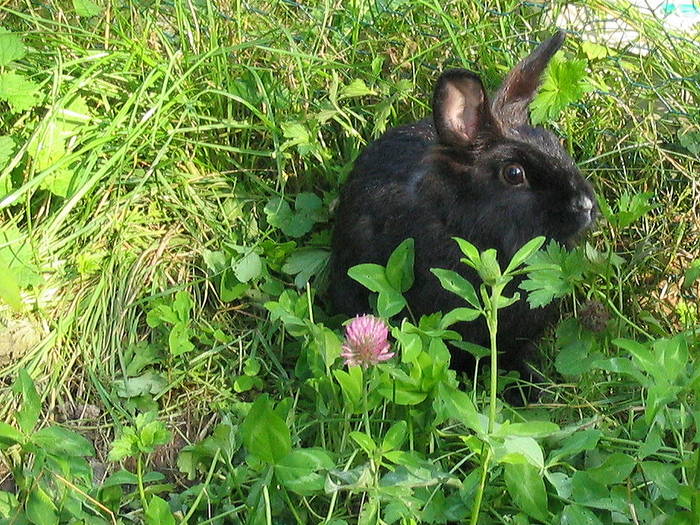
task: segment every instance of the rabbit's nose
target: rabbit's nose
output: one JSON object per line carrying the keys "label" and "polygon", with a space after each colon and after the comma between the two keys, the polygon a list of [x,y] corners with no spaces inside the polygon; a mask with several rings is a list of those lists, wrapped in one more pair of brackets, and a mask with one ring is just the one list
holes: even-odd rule
{"label": "rabbit's nose", "polygon": [[572,205],[573,209],[578,212],[593,212],[595,204],[593,200],[589,197],[584,195],[577,198],[573,200]]}

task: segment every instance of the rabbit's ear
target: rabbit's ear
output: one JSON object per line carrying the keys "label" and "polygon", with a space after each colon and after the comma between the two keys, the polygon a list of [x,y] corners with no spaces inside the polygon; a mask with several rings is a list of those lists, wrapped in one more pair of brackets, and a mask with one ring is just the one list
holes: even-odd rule
{"label": "rabbit's ear", "polygon": [[541,74],[553,56],[563,43],[565,38],[565,33],[559,29],[551,38],[541,43],[529,56],[525,58],[511,70],[494,96],[492,103],[492,113],[503,129],[514,129],[522,125],[529,124],[528,106],[534,97],[539,86]]}
{"label": "rabbit's ear", "polygon": [[487,97],[480,79],[473,73],[463,69],[453,69],[444,72],[440,77],[436,86],[433,99],[433,115],[435,128],[442,143],[457,145],[472,141],[481,128],[488,125],[491,121]]}

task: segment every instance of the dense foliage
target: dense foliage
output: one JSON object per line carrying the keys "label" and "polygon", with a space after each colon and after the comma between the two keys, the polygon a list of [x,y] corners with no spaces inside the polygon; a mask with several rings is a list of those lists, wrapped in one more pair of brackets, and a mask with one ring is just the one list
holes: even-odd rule
{"label": "dense foliage", "polygon": [[[241,523],[404,523],[700,524],[700,463],[697,396],[700,390],[700,234],[698,170],[700,131],[698,42],[625,5],[604,1],[572,3],[374,1],[339,3],[84,0],[36,2],[28,0],[0,6],[0,523]],[[375,314],[387,323],[393,357],[378,346],[367,366],[345,366],[354,340],[344,341],[344,319],[327,311],[329,241],[337,192],[361,149],[390,126],[426,116],[433,82],[444,67],[459,65],[479,72],[490,86],[557,23],[571,33],[533,104],[533,118],[559,133],[600,196],[602,223],[572,252],[535,238],[502,268],[494,255],[460,241],[465,263],[476,269],[484,282],[476,288],[449,271],[435,271],[445,288],[465,298],[464,307],[415,320],[402,299],[413,278],[411,241],[402,244],[385,265],[358,265],[350,274],[377,295]],[[507,281],[527,273],[519,291],[534,309],[562,297],[562,320],[541,343],[540,373],[546,382],[537,393],[514,374],[498,373],[496,349],[462,343],[450,328],[456,321],[486,318],[492,334],[498,332],[497,311],[513,300],[502,293]],[[476,354],[480,366],[472,378],[448,369],[450,344]],[[374,338],[380,346],[383,334],[377,323]]]}

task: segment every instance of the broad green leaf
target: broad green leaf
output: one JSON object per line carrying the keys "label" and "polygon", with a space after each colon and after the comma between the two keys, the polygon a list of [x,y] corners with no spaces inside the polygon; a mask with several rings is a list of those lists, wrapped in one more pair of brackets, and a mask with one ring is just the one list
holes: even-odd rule
{"label": "broad green leaf", "polygon": [[440,421],[450,418],[455,419],[474,431],[478,433],[485,433],[487,428],[484,416],[478,413],[474,404],[468,394],[462,391],[441,382],[438,387],[438,395],[434,402],[435,411],[438,415],[442,414]]}
{"label": "broad green leaf", "polygon": [[387,318],[393,317],[404,309],[407,303],[404,297],[399,292],[392,289],[393,290],[387,290],[379,293],[377,301],[377,311],[380,317]]}
{"label": "broad green leaf", "polygon": [[132,427],[124,427],[120,435],[112,441],[108,457],[109,461],[120,461],[125,458],[136,456],[139,452],[137,431]]}
{"label": "broad green leaf", "polygon": [[273,410],[268,395],[264,394],[259,396],[253,404],[249,412],[241,425],[241,434],[244,445],[250,454],[269,464],[275,464],[292,450],[290,433],[285,422]]}
{"label": "broad green leaf", "polygon": [[[145,525],[176,525],[176,520],[167,502],[161,498],[155,495],[150,498],[145,514]],[[73,0],[76,1],[87,1],[85,0]]]}
{"label": "broad green leaf", "polygon": [[313,275],[317,275],[327,264],[330,257],[330,253],[326,248],[308,247],[295,250],[289,257],[282,267],[282,271],[290,275],[296,276],[294,281],[296,288],[304,288]]}
{"label": "broad green leaf", "polygon": [[9,518],[13,515],[16,515],[19,509],[19,502],[15,494],[8,492],[4,491],[0,491],[0,522],[2,518]]}
{"label": "broad green leaf", "polygon": [[359,525],[379,525],[379,499],[375,496],[371,496],[364,501],[357,523]]}
{"label": "broad green leaf", "polygon": [[15,415],[18,425],[24,434],[30,434],[36,425],[38,420],[41,409],[41,402],[37,392],[33,381],[24,368],[19,371],[18,377],[14,384],[13,389],[14,392],[21,395],[21,407]]}
{"label": "broad green leaf", "polygon": [[147,394],[151,394],[155,395],[164,391],[168,384],[167,380],[160,374],[150,371],[139,376],[126,379],[118,379],[113,382],[117,395],[123,398],[129,398],[141,396]]}
{"label": "broad green leaf", "polygon": [[636,362],[650,375],[654,377],[666,375],[664,371],[658,369],[661,365],[654,357],[652,353],[648,347],[636,341],[620,338],[611,341],[617,346],[626,350],[634,357]]}
{"label": "broad green leaf", "polygon": [[72,0],[73,6],[77,15],[81,17],[91,17],[99,15],[102,12],[103,8],[95,3],[91,0]]}
{"label": "broad green leaf", "polygon": [[461,238],[453,237],[453,238],[457,243],[460,249],[464,254],[469,262],[473,265],[478,264],[480,260],[479,250],[473,245],[467,241]]}
{"label": "broad green leaf", "polygon": [[445,329],[457,322],[469,322],[474,320],[481,315],[480,311],[475,309],[464,307],[456,308],[447,313],[442,319],[440,325],[441,329]]}
{"label": "broad green leaf", "polygon": [[577,503],[594,508],[609,510],[615,510],[619,512],[624,512],[627,508],[626,502],[620,502],[612,498],[609,490],[603,485],[594,480],[586,471],[578,471],[574,473],[572,480],[572,492],[571,499]]}
{"label": "broad green leaf", "polygon": [[302,496],[309,496],[323,491],[326,477],[325,471],[332,470],[336,466],[327,451],[319,448],[294,449],[274,466],[276,479],[286,488]]}
{"label": "broad green leaf", "polygon": [[233,270],[227,269],[221,274],[220,288],[219,286],[220,297],[223,302],[231,302],[241,297],[250,287],[250,284],[242,283],[235,277]]}
{"label": "broad green leaf", "polygon": [[392,335],[399,343],[401,347],[401,361],[404,363],[410,363],[415,361],[422,350],[423,344],[420,334],[414,333],[408,333],[403,329],[408,324],[408,321],[404,321],[401,328],[396,327],[392,328]]}
{"label": "broad green leaf", "polygon": [[24,438],[23,434],[16,429],[12,426],[4,422],[0,422],[0,450],[6,449],[17,443],[23,442]]}
{"label": "broad green leaf", "polygon": [[54,426],[44,428],[33,434],[30,439],[32,443],[36,444],[40,448],[54,455],[75,456],[79,457],[95,455],[94,449],[91,442],[78,433],[59,427]]}
{"label": "broad green leaf", "polygon": [[496,430],[493,435],[499,437],[516,436],[541,438],[549,436],[559,431],[559,426],[554,423],[543,421],[532,421],[530,422],[522,423],[502,424]]}
{"label": "broad green leaf", "polygon": [[181,290],[176,293],[175,298],[172,304],[172,310],[177,316],[177,320],[184,322],[189,322],[194,304],[191,296],[189,292],[185,290]]}
{"label": "broad green leaf", "polygon": [[588,474],[597,482],[605,486],[622,483],[626,480],[636,466],[636,460],[628,455],[620,453],[613,453],[605,459],[605,460],[600,466],[587,470]]}
{"label": "broad green leaf", "polygon": [[685,370],[688,364],[689,356],[687,338],[686,334],[679,334],[670,339],[665,338],[655,341],[653,345],[654,352],[661,365],[655,376],[659,379],[663,377],[664,380],[671,383],[675,383],[679,377]]}
{"label": "broad green leaf", "polygon": [[476,292],[472,284],[466,279],[454,271],[444,269],[434,268],[429,271],[438,277],[443,288],[459,296],[476,309],[481,311],[481,306]]}
{"label": "broad green leaf", "polygon": [[344,396],[350,404],[349,408],[354,413],[358,413],[361,409],[362,394],[364,386],[362,368],[358,366],[349,367],[347,372],[343,370],[333,370],[333,374],[337,381],[341,387]]}
{"label": "broad green leaf", "polygon": [[12,71],[7,71],[0,74],[0,101],[3,100],[8,103],[12,111],[17,113],[31,109],[38,104],[38,99],[37,94],[40,86],[28,80],[23,76]]}
{"label": "broad green leaf", "polygon": [[26,503],[26,515],[28,520],[35,525],[51,525],[60,523],[57,508],[51,499],[37,482],[33,489],[29,494]]}
{"label": "broad green leaf", "polygon": [[508,436],[504,438],[502,443],[493,443],[494,459],[497,463],[514,464],[521,464],[526,463],[540,470],[544,468],[544,459],[542,449],[536,440],[530,437]]}
{"label": "broad green leaf", "polygon": [[374,95],[375,93],[372,89],[368,88],[365,83],[362,79],[356,79],[342,89],[340,93],[340,98],[347,98],[364,96],[369,95]]}
{"label": "broad green leaf", "polygon": [[259,277],[260,277],[263,268],[262,261],[259,255],[254,252],[249,252],[241,259],[232,265],[232,269],[239,282],[246,283]]}
{"label": "broad green leaf", "polygon": [[398,449],[401,447],[407,437],[407,422],[402,420],[393,424],[385,434],[381,447],[382,451],[386,452]]}
{"label": "broad green leaf", "polygon": [[349,435],[367,454],[371,456],[377,448],[375,441],[370,436],[363,432],[351,431]]}
{"label": "broad green leaf", "polygon": [[674,474],[674,470],[678,469],[678,465],[664,463],[653,461],[643,461],[641,465],[645,476],[656,485],[664,499],[671,500],[675,500],[678,496],[681,485]]}
{"label": "broad green leaf", "polygon": [[348,271],[348,275],[371,291],[376,292],[391,290],[393,289],[386,276],[384,267],[377,264],[369,263],[352,266]]}
{"label": "broad green leaf", "polygon": [[0,259],[0,299],[6,303],[16,311],[20,311],[22,308],[22,301],[20,293],[20,290],[13,272],[9,269],[2,259]]}
{"label": "broad green leaf", "polygon": [[[14,139],[10,136],[0,136],[0,173],[7,165],[9,160],[12,156],[14,152],[15,144]],[[2,196],[2,186],[0,186],[0,196]]]}
{"label": "broad green leaf", "polygon": [[563,458],[571,457],[585,450],[590,450],[596,447],[598,442],[602,435],[601,431],[593,429],[589,429],[576,432],[563,440],[561,444],[560,448],[554,450],[550,453],[547,464],[551,464],[556,462]]}
{"label": "broad green leaf", "polygon": [[504,273],[507,274],[515,270],[529,259],[535,252],[541,248],[545,241],[545,237],[541,236],[532,239],[520,248],[513,256]]}
{"label": "broad green leaf", "polygon": [[387,280],[394,289],[402,293],[408,291],[414,283],[414,273],[413,269],[414,263],[414,239],[408,238],[397,246],[388,259],[385,272]]}
{"label": "broad green leaf", "polygon": [[541,475],[540,470],[529,464],[506,464],[504,468],[504,476],[507,489],[517,507],[530,516],[543,522],[548,523],[549,519],[547,511],[548,505],[547,495],[543,480]]}
{"label": "broad green leaf", "polygon": [[133,473],[126,470],[122,469],[109,476],[101,485],[101,488],[105,488],[113,486],[124,485],[138,485],[138,477]]}
{"label": "broad green leaf", "polygon": [[169,347],[171,355],[178,356],[182,355],[191,351],[195,348],[194,344],[190,341],[191,334],[189,324],[183,322],[179,322],[171,328],[168,339]]}
{"label": "broad green leaf", "polygon": [[42,281],[38,268],[35,262],[35,256],[29,235],[22,232],[13,225],[0,226],[0,264],[9,269],[18,287],[21,289],[38,286]]}
{"label": "broad green leaf", "polygon": [[570,104],[579,101],[585,92],[590,91],[591,86],[586,80],[586,75],[587,60],[560,59],[555,57],[549,64],[537,95],[530,105],[532,123],[536,125],[546,121],[556,119],[562,111]]}
{"label": "broad green leaf", "polygon": [[582,506],[574,504],[570,504],[565,507],[560,521],[560,525],[603,525],[603,522],[599,519],[596,516],[592,511]]}
{"label": "broad green leaf", "polygon": [[11,32],[0,26],[0,67],[4,67],[11,63],[12,61],[19,60],[24,57],[26,53],[26,49],[20,36],[16,33]]}
{"label": "broad green leaf", "polygon": [[[684,289],[689,289],[700,277],[700,260],[694,260],[686,270],[684,275],[682,287]],[[2,162],[0,157],[0,167],[2,167]]]}

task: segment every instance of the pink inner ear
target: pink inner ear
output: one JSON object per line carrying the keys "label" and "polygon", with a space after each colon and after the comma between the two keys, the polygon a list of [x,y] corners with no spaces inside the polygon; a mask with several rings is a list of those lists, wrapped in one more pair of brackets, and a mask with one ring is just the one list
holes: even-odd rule
{"label": "pink inner ear", "polygon": [[467,80],[460,84],[454,83],[447,84],[443,103],[445,122],[450,130],[468,140],[473,139],[477,132],[481,111],[484,101],[484,94],[480,85],[476,82],[472,80]]}

